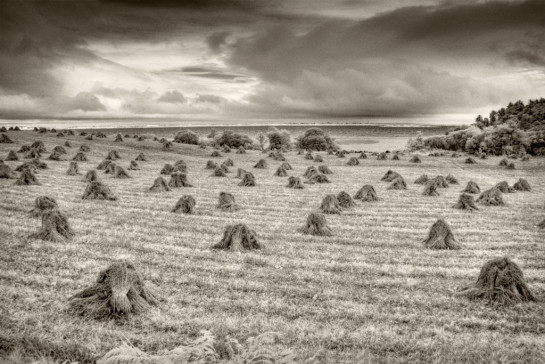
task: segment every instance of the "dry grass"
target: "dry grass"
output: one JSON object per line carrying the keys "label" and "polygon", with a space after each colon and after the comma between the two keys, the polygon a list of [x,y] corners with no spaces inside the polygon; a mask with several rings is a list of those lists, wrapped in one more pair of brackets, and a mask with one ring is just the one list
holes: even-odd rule
{"label": "dry grass", "polygon": [[[240,340],[267,331],[281,332],[286,346],[295,350],[302,358],[320,354],[324,362],[361,362],[362,355],[369,355],[376,363],[415,362],[441,363],[544,362],[545,306],[539,301],[496,310],[480,302],[454,296],[451,290],[473,284],[482,265],[490,259],[506,255],[519,265],[529,286],[539,298],[545,297],[545,233],[535,225],[543,219],[545,194],[544,159],[535,157],[511,170],[498,167],[500,158],[490,157],[473,166],[449,157],[424,158],[421,164],[400,161],[365,159],[356,167],[346,166],[346,159],[324,154],[324,162],[336,172],[330,183],[305,185],[305,189],[286,189],[287,179],[271,176],[281,162],[268,159],[269,169],[251,168],[263,155],[257,151],[230,155],[236,166],[253,172],[258,182],[254,188],[236,186],[240,180],[231,175],[226,178],[214,178],[203,167],[211,151],[177,143],[166,151],[159,142],[128,140],[115,144],[112,137],[84,142],[91,147],[86,160],[78,163],[82,175],[103,160],[105,150],[117,149],[122,156],[132,156],[144,151],[148,160],[140,163],[140,171],[131,171],[131,179],[117,179],[99,172],[99,178],[118,196],[117,201],[81,200],[86,184],[80,176],[66,176],[69,161],[50,163],[48,168],[37,173],[41,186],[16,186],[13,179],[0,179],[0,268],[0,350],[18,350],[22,357],[91,362],[125,341],[150,354],[175,348],[183,340],[196,338],[200,330],[209,330],[219,337],[232,336]],[[89,284],[89,277],[120,258],[136,262],[144,279],[158,286],[166,302],[124,322],[97,321],[68,313],[68,298]],[[322,196],[344,190],[353,196],[364,184],[372,184],[381,200],[370,203],[356,201],[356,206],[340,215],[327,215],[327,224],[336,233],[331,237],[310,236],[297,232]],[[67,243],[56,243],[26,238],[40,227],[40,220],[27,217],[36,197],[46,195],[56,198],[76,235]],[[504,179],[511,184],[525,177],[533,191],[504,194],[505,206],[479,206],[480,210],[472,213],[451,208],[468,181],[473,180],[485,191]],[[379,180],[392,167],[411,182],[424,173],[430,176],[454,174],[460,182],[433,198],[424,198],[421,186],[410,183],[407,190],[387,190],[389,183]],[[221,240],[225,226],[243,223],[255,230],[264,250],[244,253],[213,251],[209,246]],[[187,164],[187,176],[193,186],[159,194],[147,191],[165,164],[184,158]],[[439,217],[448,221],[464,250],[431,251],[422,247],[421,240]],[[0,156],[40,138],[49,151],[59,142],[55,135],[11,131],[15,144],[0,144]],[[192,194],[200,205],[195,215],[172,214],[172,206],[182,194]],[[233,193],[244,209],[228,213],[215,208],[220,191]],[[293,168],[289,174],[300,177],[312,162],[290,151],[284,155]],[[84,141],[84,137],[65,137],[77,149]],[[22,162],[4,162],[13,169]]]}

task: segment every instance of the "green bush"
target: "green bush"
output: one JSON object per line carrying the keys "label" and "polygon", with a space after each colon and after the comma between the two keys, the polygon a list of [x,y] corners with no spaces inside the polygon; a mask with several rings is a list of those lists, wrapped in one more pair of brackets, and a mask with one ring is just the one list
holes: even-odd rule
{"label": "green bush", "polygon": [[174,142],[186,144],[190,144],[197,145],[199,144],[199,138],[197,134],[191,131],[187,130],[184,130],[177,133],[174,139]]}
{"label": "green bush", "polygon": [[311,150],[322,151],[326,150],[331,149],[337,150],[338,148],[335,144],[333,139],[328,135],[320,128],[310,128],[305,131],[303,135],[299,136],[297,139],[297,146],[302,149]]}
{"label": "green bush", "polygon": [[252,139],[248,136],[240,133],[236,133],[231,130],[225,130],[215,141],[216,146],[223,146],[225,145],[231,148],[237,148],[241,146],[245,147],[245,148],[249,145],[253,145]]}
{"label": "green bush", "polygon": [[282,149],[283,147],[288,149],[291,148],[291,138],[290,133],[286,130],[281,130],[274,128],[266,134],[269,141],[269,149]]}

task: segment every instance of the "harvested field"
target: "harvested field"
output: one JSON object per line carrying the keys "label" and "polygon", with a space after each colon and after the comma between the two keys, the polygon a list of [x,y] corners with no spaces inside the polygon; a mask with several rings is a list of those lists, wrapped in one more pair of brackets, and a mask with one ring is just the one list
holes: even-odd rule
{"label": "harvested field", "polygon": [[[448,155],[422,159],[422,163],[411,163],[408,156],[398,161],[360,158],[358,167],[346,166],[347,158],[360,156],[351,152],[345,159],[323,153],[324,164],[336,172],[328,183],[305,184],[305,189],[286,188],[289,179],[273,176],[273,172],[284,162],[267,159],[268,169],[252,168],[263,155],[257,150],[228,154],[236,166],[252,172],[257,182],[253,188],[243,187],[233,172],[224,178],[215,178],[204,168],[212,150],[176,143],[169,149],[151,139],[140,141],[129,137],[117,144],[111,135],[84,142],[91,147],[86,160],[77,162],[82,176],[102,162],[105,152],[116,148],[121,156],[134,156],[144,152],[148,161],[132,172],[130,179],[117,179],[101,172],[100,179],[118,199],[114,201],[81,199],[87,184],[82,178],[65,175],[70,161],[53,162],[36,173],[41,185],[16,186],[13,179],[0,179],[0,291],[0,351],[16,349],[33,358],[48,357],[58,361],[93,362],[126,341],[146,352],[168,351],[199,336],[200,330],[210,330],[217,338],[233,337],[240,341],[271,330],[282,336],[281,347],[294,350],[303,360],[319,353],[331,363],[358,363],[367,354],[373,363],[545,362],[545,243],[545,232],[535,225],[543,220],[545,195],[545,160],[536,156],[511,170],[499,166],[500,157],[491,156],[472,165]],[[146,311],[117,321],[94,320],[70,313],[68,298],[93,283],[97,273],[120,259],[134,262],[143,280],[158,287],[164,301]],[[482,300],[470,300],[453,293],[458,289],[474,284],[484,263],[506,255],[522,269],[525,281],[539,300],[496,309]],[[372,202],[355,201],[355,207],[325,216],[334,236],[314,236],[300,232],[309,214],[315,213],[323,196],[345,191],[352,196],[364,185],[373,185],[380,200]],[[64,243],[27,238],[41,228],[41,220],[27,217],[39,195],[55,198],[75,235]],[[504,206],[478,204],[479,210],[472,213],[452,208],[468,181],[476,182],[484,192],[505,179],[511,186],[521,178],[527,179],[532,191],[503,194]],[[239,252],[209,249],[222,239],[226,225],[245,224],[254,231],[263,249]],[[183,158],[187,165],[187,178],[193,186],[166,193],[148,192],[163,166]],[[422,240],[439,217],[448,222],[463,250],[432,250],[423,248]],[[40,139],[49,151],[60,142],[54,133],[41,134],[25,131],[9,133],[16,144],[0,144],[0,156]],[[411,183],[422,175],[455,175],[460,184],[443,189],[433,199],[422,196],[422,186]],[[191,194],[199,204],[195,214],[172,214],[171,209],[183,194]],[[293,168],[289,175],[300,176],[314,163],[291,151],[282,154]],[[390,184],[379,180],[391,168],[408,180],[407,190],[387,190]],[[242,209],[227,212],[217,208],[219,192],[233,193]],[[67,135],[64,139],[78,149],[85,137]],[[4,161],[13,171],[21,161]]]}

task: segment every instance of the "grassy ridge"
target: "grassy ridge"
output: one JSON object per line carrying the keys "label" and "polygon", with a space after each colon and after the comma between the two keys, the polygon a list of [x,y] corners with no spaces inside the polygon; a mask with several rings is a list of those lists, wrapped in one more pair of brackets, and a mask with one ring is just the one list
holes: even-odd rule
{"label": "grassy ridge", "polygon": [[[50,167],[37,175],[42,186],[15,187],[12,180],[0,180],[0,231],[2,238],[0,261],[0,311],[8,319],[0,320],[0,347],[17,347],[32,356],[43,354],[58,359],[93,360],[125,340],[145,351],[168,350],[206,328],[221,336],[229,334],[241,340],[259,332],[280,331],[286,347],[294,348],[303,358],[323,350],[324,362],[356,362],[364,350],[377,362],[485,362],[507,360],[536,363],[545,360],[542,338],[545,331],[545,309],[541,301],[498,311],[477,303],[453,296],[451,291],[475,280],[481,266],[489,258],[507,255],[520,265],[529,284],[542,298],[545,290],[544,233],[534,226],[544,217],[543,204],[545,195],[544,162],[540,159],[517,163],[516,171],[498,168],[499,157],[481,161],[476,165],[465,165],[462,158],[426,157],[421,165],[410,164],[406,155],[399,161],[362,160],[360,166],[345,166],[347,160],[323,154],[325,163],[333,170],[330,184],[306,185],[304,190],[286,189],[287,179],[272,176],[279,163],[267,158],[269,169],[259,170],[251,168],[264,154],[250,150],[247,155],[224,154],[234,160],[236,166],[251,170],[257,178],[257,187],[238,187],[233,172],[226,178],[211,177],[211,171],[203,169],[211,150],[177,144],[172,151],[162,151],[159,144],[153,141],[114,143],[110,140],[85,141],[80,137],[57,138],[28,132],[9,133],[18,144],[0,144],[0,156],[40,138],[49,150],[69,139],[74,146],[67,155],[72,157],[81,143],[90,145],[89,162],[79,162],[81,173],[95,167],[111,149],[117,149],[123,158],[116,162],[124,167],[143,150],[150,161],[140,163],[141,171],[129,171],[133,179],[119,180],[99,172],[100,177],[118,197],[118,202],[84,201],[80,199],[85,186],[82,177],[65,176],[68,162],[46,161]],[[66,298],[94,280],[97,272],[119,257],[135,261],[146,279],[158,286],[167,301],[155,310],[122,323],[89,321],[66,313]],[[336,236],[328,238],[305,236],[297,232],[308,213],[318,208],[323,196],[345,190],[352,195],[364,184],[373,184],[381,200],[375,203],[362,203],[338,216],[326,217]],[[41,223],[27,216],[35,197],[42,195],[55,197],[77,234],[71,243],[61,244],[26,239]],[[505,179],[512,184],[520,177],[528,179],[534,191],[504,195],[507,207],[483,207],[474,214],[450,208],[469,179],[486,189]],[[226,224],[244,222],[256,231],[266,250],[255,253],[212,252],[209,247],[220,239]],[[164,163],[171,163],[183,158],[188,166],[188,180],[195,186],[158,194],[146,192]],[[420,243],[437,217],[445,217],[465,249],[458,251],[425,251]],[[424,172],[430,176],[454,174],[462,185],[440,190],[440,197],[421,196],[423,187],[411,183]],[[191,194],[197,199],[196,214],[188,216],[169,213],[181,194]],[[407,191],[389,191],[380,178],[390,168],[400,173],[410,186]],[[215,209],[220,191],[232,192],[243,210],[228,214]],[[288,174],[300,176],[312,162],[293,152],[286,155],[294,170]],[[5,162],[14,168],[21,162]]]}

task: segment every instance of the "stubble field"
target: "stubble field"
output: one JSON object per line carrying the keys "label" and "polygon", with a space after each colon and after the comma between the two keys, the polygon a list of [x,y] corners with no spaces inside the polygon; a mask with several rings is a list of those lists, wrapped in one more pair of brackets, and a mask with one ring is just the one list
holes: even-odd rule
{"label": "stubble field", "polygon": [[[323,363],[360,362],[363,356],[373,363],[419,362],[438,363],[545,362],[545,232],[536,226],[545,216],[545,160],[539,157],[526,162],[516,161],[515,171],[498,167],[499,157],[491,157],[474,165],[463,164],[464,158],[422,156],[423,164],[409,163],[410,155],[401,155],[401,161],[366,159],[358,166],[346,166],[347,159],[321,153],[325,163],[312,162],[293,151],[284,154],[294,169],[287,174],[301,177],[308,166],[326,164],[333,170],[329,184],[305,185],[305,190],[286,189],[287,178],[272,175],[280,163],[257,151],[224,154],[222,158],[209,158],[213,149],[177,144],[169,151],[151,140],[139,142],[131,138],[115,144],[112,137],[87,141],[78,135],[57,139],[53,133],[8,132],[17,144],[0,144],[0,159],[23,145],[41,139],[49,152],[69,139],[67,160],[72,158],[82,144],[90,145],[89,162],[78,162],[82,174],[95,167],[115,148],[123,158],[116,163],[127,169],[130,161],[143,151],[149,160],[140,163],[140,171],[128,171],[132,179],[116,179],[98,170],[99,178],[118,196],[118,201],[92,201],[80,199],[86,185],[82,176],[66,176],[69,161],[49,161],[45,152],[43,159],[50,167],[36,174],[41,186],[14,186],[14,180],[0,179],[0,352],[13,360],[23,357],[92,362],[124,341],[152,354],[197,337],[201,330],[211,330],[219,339],[228,335],[242,341],[255,334],[272,331],[280,333],[281,346],[294,350],[301,360],[312,357]],[[97,321],[68,313],[68,297],[95,281],[96,274],[118,258],[134,261],[146,280],[158,287],[165,302],[148,312],[122,321]],[[523,269],[526,280],[541,300],[501,309],[453,295],[454,290],[473,283],[486,260],[507,255]],[[334,237],[315,237],[297,232],[310,212],[317,210],[324,195],[344,191],[353,196],[364,184],[374,185],[380,200],[376,202],[357,202],[357,206],[338,215],[326,215]],[[40,220],[29,216],[36,196],[54,196],[77,235],[67,243],[54,243],[26,238],[40,227]],[[451,208],[469,179],[477,182],[483,191],[506,179],[511,185],[521,177],[528,179],[533,191],[505,194],[506,207],[479,206],[480,211],[472,213]],[[265,250],[241,253],[210,250],[221,238],[226,224],[244,223],[255,230]],[[173,163],[181,158],[187,163],[190,188],[175,188],[172,192],[152,193],[147,191],[165,163]],[[464,249],[456,251],[424,250],[421,242],[439,216],[447,221]],[[439,191],[440,197],[422,196],[423,186],[411,183],[423,173],[431,176],[453,174],[461,183]],[[226,178],[214,177],[204,168],[207,160],[224,161],[228,156],[236,164]],[[195,215],[185,215],[169,212],[183,194],[191,194],[197,202]],[[387,190],[388,183],[379,181],[389,168],[399,172],[408,183],[408,190]],[[233,193],[242,210],[224,213],[216,208],[220,191]],[[257,187],[239,187],[234,172],[240,167],[255,173]],[[251,168],[262,157],[268,162],[268,169]],[[15,169],[24,159],[4,162]]]}

